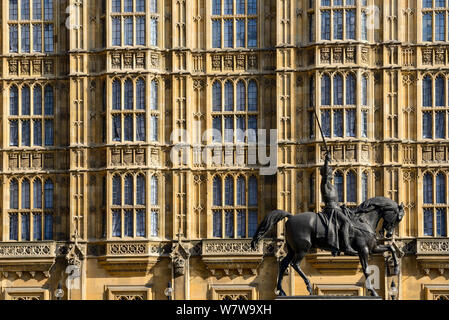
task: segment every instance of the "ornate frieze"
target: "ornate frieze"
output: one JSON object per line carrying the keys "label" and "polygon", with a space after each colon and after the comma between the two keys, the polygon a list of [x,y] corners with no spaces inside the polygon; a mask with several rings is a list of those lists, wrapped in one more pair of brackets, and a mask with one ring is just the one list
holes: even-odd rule
{"label": "ornate frieze", "polygon": [[[142,69],[146,67],[146,53],[139,51],[130,51],[114,51],[110,53],[111,69],[132,69],[136,68],[138,69]],[[159,63],[160,55],[157,53],[150,53],[150,68],[159,68]]]}
{"label": "ornate frieze", "polygon": [[211,69],[214,71],[238,71],[256,69],[258,68],[258,55],[251,53],[250,54],[244,53],[237,53],[235,54],[231,53],[226,54],[213,54],[211,57],[211,64],[212,62]]}
{"label": "ornate frieze", "polygon": [[42,73],[50,75],[54,74],[54,60],[50,59],[22,58],[20,59],[8,59],[8,67],[9,65],[8,71],[10,75],[23,76],[41,76]]}
{"label": "ornate frieze", "polygon": [[50,152],[14,152],[12,153],[8,153],[8,169],[13,171],[16,170],[32,170],[51,169],[55,169],[55,161],[54,154]]}
{"label": "ornate frieze", "polygon": [[436,145],[438,146],[430,145],[424,145],[426,146],[422,146],[422,162],[425,163],[436,163],[447,162],[448,160],[448,147],[443,145]]}
{"label": "ornate frieze", "polygon": [[[117,146],[109,149],[110,155],[110,166],[119,166],[142,165],[146,165],[146,149],[139,147],[123,147]],[[151,164],[159,164],[159,154],[160,150],[155,148],[150,148]]]}

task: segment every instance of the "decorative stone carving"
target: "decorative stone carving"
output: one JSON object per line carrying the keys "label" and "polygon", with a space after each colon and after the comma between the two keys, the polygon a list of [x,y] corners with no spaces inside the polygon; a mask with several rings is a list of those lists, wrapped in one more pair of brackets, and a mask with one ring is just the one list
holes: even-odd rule
{"label": "decorative stone carving", "polygon": [[172,259],[172,263],[174,275],[175,277],[180,276],[185,274],[186,266],[187,262],[190,257],[189,247],[186,247],[179,239],[178,242],[174,243],[172,248],[172,252],[170,254],[170,258]]}
{"label": "decorative stone carving", "polygon": [[245,64],[246,58],[245,60],[245,55],[241,54],[236,56],[236,69],[241,69],[241,70],[245,69]]}
{"label": "decorative stone carving", "polygon": [[151,63],[152,67],[158,68],[159,66],[159,55],[155,53],[152,53],[151,56]]}
{"label": "decorative stone carving", "polygon": [[40,60],[33,60],[33,73],[36,74],[41,74],[42,72],[42,61]]}
{"label": "decorative stone carving", "polygon": [[355,63],[355,47],[347,47],[345,50],[346,55],[345,60],[346,58],[346,62],[353,63]]}
{"label": "decorative stone carving", "polygon": [[45,60],[44,63],[44,72],[47,74],[52,74],[53,72],[53,61],[51,60]]}
{"label": "decorative stone carving", "polygon": [[221,70],[221,56],[217,55],[213,55],[212,58],[212,69],[215,70]]}
{"label": "decorative stone carving", "polygon": [[227,70],[232,70],[233,68],[233,56],[231,55],[228,55],[224,56],[224,69]]}
{"label": "decorative stone carving", "polygon": [[445,64],[445,49],[439,48],[438,47],[435,51],[435,63],[438,64]]}
{"label": "decorative stone carving", "polygon": [[426,65],[431,65],[432,63],[432,49],[423,49],[422,52],[422,63]]}
{"label": "decorative stone carving", "polygon": [[121,68],[121,54],[117,53],[113,53],[111,57],[111,62],[112,68]]}
{"label": "decorative stone carving", "polygon": [[130,53],[125,53],[123,57],[123,60],[124,68],[132,68],[133,66],[133,55]]}
{"label": "decorative stone carving", "polygon": [[333,48],[333,62],[336,63],[343,63],[343,48]]}
{"label": "decorative stone carving", "polygon": [[30,73],[30,61],[28,60],[21,60],[21,74],[29,75]]}
{"label": "decorative stone carving", "polygon": [[252,55],[248,56],[248,68],[251,69],[256,69],[258,68],[257,57],[256,55]]}
{"label": "decorative stone carving", "polygon": [[18,61],[16,60],[10,60],[9,63],[9,74],[14,75],[18,75]]}
{"label": "decorative stone carving", "polygon": [[320,51],[320,59],[321,63],[330,63],[330,49],[328,48],[322,48]]}
{"label": "decorative stone carving", "polygon": [[361,59],[363,63],[368,63],[369,61],[369,48],[365,47],[362,47],[361,52]]}

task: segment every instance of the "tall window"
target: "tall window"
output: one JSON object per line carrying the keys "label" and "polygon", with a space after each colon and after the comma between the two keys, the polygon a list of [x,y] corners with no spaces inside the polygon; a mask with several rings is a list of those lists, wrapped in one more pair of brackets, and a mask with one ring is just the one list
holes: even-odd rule
{"label": "tall window", "polygon": [[42,180],[37,177],[32,179],[24,178],[19,180],[14,178],[10,181],[10,192],[9,221],[9,240],[24,241],[53,240],[53,213],[54,190],[53,183],[51,179]]}
{"label": "tall window", "polygon": [[[324,74],[321,79],[321,125],[323,130],[323,134],[327,137],[356,137],[356,77],[351,73],[347,74],[345,78],[342,74],[336,73],[332,78],[328,75]],[[333,92],[331,101],[331,87]]]}
{"label": "tall window", "polygon": [[321,40],[350,40],[355,39],[355,31],[356,19],[355,21],[356,10],[355,1],[343,1],[333,0],[331,5],[331,1],[321,1],[321,8],[320,12],[321,16]]}
{"label": "tall window", "polygon": [[422,137],[425,139],[446,139],[448,136],[447,130],[449,113],[449,104],[448,97],[446,93],[446,85],[449,81],[444,75],[438,75],[434,77],[427,75],[423,77],[422,84],[422,131]]}
{"label": "tall window", "polygon": [[437,0],[433,1],[423,1],[422,16],[422,42],[443,41],[447,41],[448,37],[446,29],[447,29],[446,21],[449,10],[445,0]]}
{"label": "tall window", "polygon": [[214,131],[213,138],[213,142],[224,143],[233,143],[256,142],[258,106],[258,86],[255,80],[246,81],[242,80],[235,82],[228,80],[224,84],[219,81],[215,81],[212,86],[212,122]]}
{"label": "tall window", "polygon": [[[237,0],[234,6],[234,0],[214,0],[212,3],[212,48],[219,48],[246,47],[257,47],[258,32],[257,13],[257,0]],[[223,42],[222,39],[222,33],[223,35]]]}
{"label": "tall window", "polygon": [[43,88],[40,84],[36,84],[32,87],[24,84],[20,89],[15,85],[10,86],[10,93],[9,136],[10,146],[24,147],[33,146],[54,146],[54,90],[51,85],[47,85]]}
{"label": "tall window", "polygon": [[425,236],[447,237],[447,212],[448,208],[447,179],[446,173],[442,172],[432,173],[428,172],[423,175],[423,232]]}
{"label": "tall window", "polygon": [[[146,141],[146,129],[147,125],[146,116],[147,111],[146,104],[146,84],[144,78],[133,79],[129,78],[123,81],[116,79],[112,82],[112,91],[111,126],[112,130],[111,135],[112,141],[119,142],[123,142],[132,141],[130,142]],[[150,86],[150,107],[151,119],[150,123],[151,141],[158,141],[159,114],[157,96],[157,92],[158,88],[156,80],[152,80]]]}
{"label": "tall window", "polygon": [[[150,202],[147,206],[146,199],[146,175],[141,173],[134,174],[128,173],[124,175],[115,174],[111,179],[112,185],[111,224],[112,237],[126,238],[147,237],[147,234],[152,237],[159,237],[159,220],[154,218],[159,216],[159,210],[158,189],[159,185],[156,177],[152,176],[150,180]],[[147,230],[147,222],[148,218],[150,223],[150,230]]]}
{"label": "tall window", "polygon": [[258,217],[258,182],[256,176],[250,176],[240,175],[236,176],[228,175],[225,178],[218,175],[213,178],[213,200],[212,204],[213,226],[213,237],[238,238],[245,238],[252,237],[257,229]]}
{"label": "tall window", "polygon": [[159,18],[157,10],[157,1],[153,0],[150,1],[150,10],[149,14],[146,13],[145,2],[144,0],[135,0],[135,5],[132,0],[125,0],[122,5],[121,0],[112,0],[111,15],[111,24],[112,29],[111,36],[111,42],[112,46],[135,46],[146,45],[146,16],[148,16],[150,20],[150,45],[157,46],[157,21]]}
{"label": "tall window", "polygon": [[9,51],[13,53],[45,52],[49,53],[54,51],[53,12],[53,0],[20,0],[20,8],[17,0],[9,0]]}

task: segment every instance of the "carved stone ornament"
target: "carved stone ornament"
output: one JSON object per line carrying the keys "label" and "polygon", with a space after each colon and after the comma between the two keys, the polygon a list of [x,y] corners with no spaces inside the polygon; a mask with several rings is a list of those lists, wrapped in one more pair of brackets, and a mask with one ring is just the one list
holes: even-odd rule
{"label": "carved stone ornament", "polygon": [[182,243],[182,242],[178,240],[178,242],[174,243],[172,248],[172,252],[170,254],[170,258],[172,259],[172,263],[174,275],[175,277],[180,276],[185,274],[186,269],[186,265],[190,256],[190,248],[186,247],[188,246]]}

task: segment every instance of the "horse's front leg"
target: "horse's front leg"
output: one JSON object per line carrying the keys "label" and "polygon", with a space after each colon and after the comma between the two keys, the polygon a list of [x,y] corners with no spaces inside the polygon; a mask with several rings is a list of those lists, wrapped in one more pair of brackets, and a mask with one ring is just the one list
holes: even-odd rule
{"label": "horse's front leg", "polygon": [[383,253],[387,251],[389,251],[392,255],[394,267],[394,271],[393,274],[395,275],[399,274],[399,261],[397,257],[396,251],[394,249],[392,245],[388,244],[386,245],[377,245],[373,248],[372,252],[375,253]]}
{"label": "horse's front leg", "polygon": [[365,280],[366,288],[369,292],[370,292],[372,296],[376,296],[377,297],[379,296],[372,286],[370,280],[369,282],[369,277],[370,275],[367,270],[368,265],[369,251],[368,247],[364,246],[366,247],[362,247],[359,251],[359,257],[362,267],[363,272],[365,276],[366,282]]}

